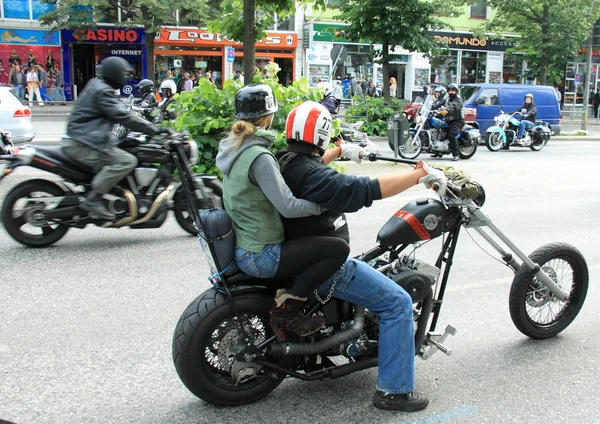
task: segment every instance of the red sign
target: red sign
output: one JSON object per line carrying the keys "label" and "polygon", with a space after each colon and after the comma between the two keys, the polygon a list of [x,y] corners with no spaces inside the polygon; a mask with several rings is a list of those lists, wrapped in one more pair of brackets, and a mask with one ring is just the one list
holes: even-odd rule
{"label": "red sign", "polygon": [[133,43],[138,40],[138,32],[133,29],[99,29],[95,30],[77,30],[73,31],[73,37],[80,41],[95,41],[118,42],[126,42]]}
{"label": "red sign", "polygon": [[[156,40],[156,45],[174,45],[178,46],[193,45],[242,45],[238,42],[229,40],[219,34],[214,34],[201,29],[162,28],[160,35]],[[256,47],[270,47],[290,49],[297,47],[298,39],[297,34],[268,32],[268,36],[264,39],[256,42]]]}

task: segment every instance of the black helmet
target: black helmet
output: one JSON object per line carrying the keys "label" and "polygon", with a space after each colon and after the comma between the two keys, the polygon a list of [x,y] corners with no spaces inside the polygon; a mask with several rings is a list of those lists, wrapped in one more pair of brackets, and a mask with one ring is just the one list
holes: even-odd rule
{"label": "black helmet", "polygon": [[457,84],[454,83],[450,83],[452,84],[448,85],[447,89],[448,91],[452,90],[456,90],[458,93],[459,89],[459,88]]}
{"label": "black helmet", "polygon": [[120,57],[108,57],[101,62],[101,78],[115,89],[120,89],[124,87],[126,75],[130,69],[129,63],[124,59]]}
{"label": "black helmet", "polygon": [[278,106],[272,90],[267,84],[250,84],[245,86],[239,90],[236,95],[235,106],[236,109],[235,118],[249,120],[272,114],[278,111]]}
{"label": "black helmet", "polygon": [[154,91],[155,85],[153,81],[149,79],[144,79],[139,82],[138,86],[142,97]]}

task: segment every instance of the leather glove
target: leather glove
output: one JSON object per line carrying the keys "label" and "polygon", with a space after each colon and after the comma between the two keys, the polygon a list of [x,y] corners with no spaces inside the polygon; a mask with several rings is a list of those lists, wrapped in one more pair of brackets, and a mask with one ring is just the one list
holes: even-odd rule
{"label": "leather glove", "polygon": [[438,192],[441,196],[445,193],[447,186],[447,178],[443,171],[434,168],[428,165],[423,161],[419,161],[415,167],[415,169],[421,169],[425,171],[426,175],[420,178],[417,182],[424,184],[426,188],[430,189],[433,183],[437,183],[439,186]]}
{"label": "leather glove", "polygon": [[344,143],[340,145],[342,152],[342,156],[343,156],[359,164],[361,163],[362,157],[368,155],[365,149],[356,144],[350,143]]}
{"label": "leather glove", "polygon": [[444,110],[446,109],[442,110],[438,113],[443,116],[444,116],[448,114],[448,110]]}

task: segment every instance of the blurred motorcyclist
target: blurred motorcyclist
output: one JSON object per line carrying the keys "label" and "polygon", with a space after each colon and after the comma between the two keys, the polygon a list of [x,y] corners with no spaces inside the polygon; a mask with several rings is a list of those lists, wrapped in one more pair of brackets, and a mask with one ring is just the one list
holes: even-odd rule
{"label": "blurred motorcyclist", "polygon": [[[528,140],[524,136],[526,129],[533,127],[536,121],[537,107],[533,101],[533,94],[527,93],[524,99],[524,105],[520,107],[520,108],[510,113],[520,113],[521,117],[521,120],[517,136],[518,143],[523,143]],[[506,149],[509,146],[505,146]]]}
{"label": "blurred motorcyclist", "polygon": [[101,75],[89,81],[76,102],[67,124],[67,132],[62,141],[62,148],[68,156],[94,170],[95,174],[91,184],[92,189],[89,193],[85,202],[81,204],[82,209],[88,211],[91,217],[110,221],[116,218],[104,205],[101,197],[108,192],[137,166],[137,157],[116,147],[116,141],[112,132],[113,125],[118,123],[132,130],[152,135],[170,131],[166,129],[160,129],[126,109],[115,93],[115,90],[122,89],[126,82],[126,76],[130,69],[128,62],[121,57],[108,57],[101,62]]}
{"label": "blurred motorcyclist", "polygon": [[145,109],[143,112],[143,117],[148,120],[152,121],[153,118],[151,114],[153,109],[157,107],[160,103],[156,100],[155,93],[155,85],[153,81],[149,79],[143,79],[138,85],[140,92],[141,99],[136,103],[140,106]]}
{"label": "blurred motorcyclist", "polygon": [[441,86],[436,87],[433,93],[434,101],[432,105],[431,109],[434,110],[438,109],[445,105],[446,99],[446,90],[443,86],[439,85]]}
{"label": "blurred motorcyclist", "polygon": [[[439,113],[444,117],[448,124],[447,137],[449,141],[449,146],[453,156],[452,161],[458,161],[460,158],[457,137],[465,123],[464,118],[464,107],[462,99],[458,94],[458,87],[454,82],[448,86],[448,98],[445,104],[445,108]],[[442,157],[438,153],[431,156],[434,157]]]}

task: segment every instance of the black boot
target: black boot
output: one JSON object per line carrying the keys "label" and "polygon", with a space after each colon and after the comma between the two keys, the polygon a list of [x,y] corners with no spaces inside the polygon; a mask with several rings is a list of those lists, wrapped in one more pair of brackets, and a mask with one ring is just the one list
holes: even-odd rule
{"label": "black boot", "polygon": [[429,402],[428,398],[424,394],[414,391],[402,394],[388,394],[378,390],[374,395],[373,402],[374,406],[380,409],[391,410],[398,410],[408,412],[413,412],[425,409]]}
{"label": "black boot", "polygon": [[104,220],[111,221],[115,219],[115,215],[108,210],[106,208],[103,203],[101,195],[95,191],[92,190],[88,195],[86,200],[79,206],[87,212],[89,216],[95,219],[99,219]]}
{"label": "black boot", "polygon": [[302,308],[306,299],[289,294],[285,289],[279,289],[276,293],[275,302],[276,306],[271,311],[270,323],[279,341],[285,340],[284,330],[289,330],[301,336],[307,336],[314,333],[325,326],[325,318],[321,316],[314,316],[308,317],[302,312]]}

